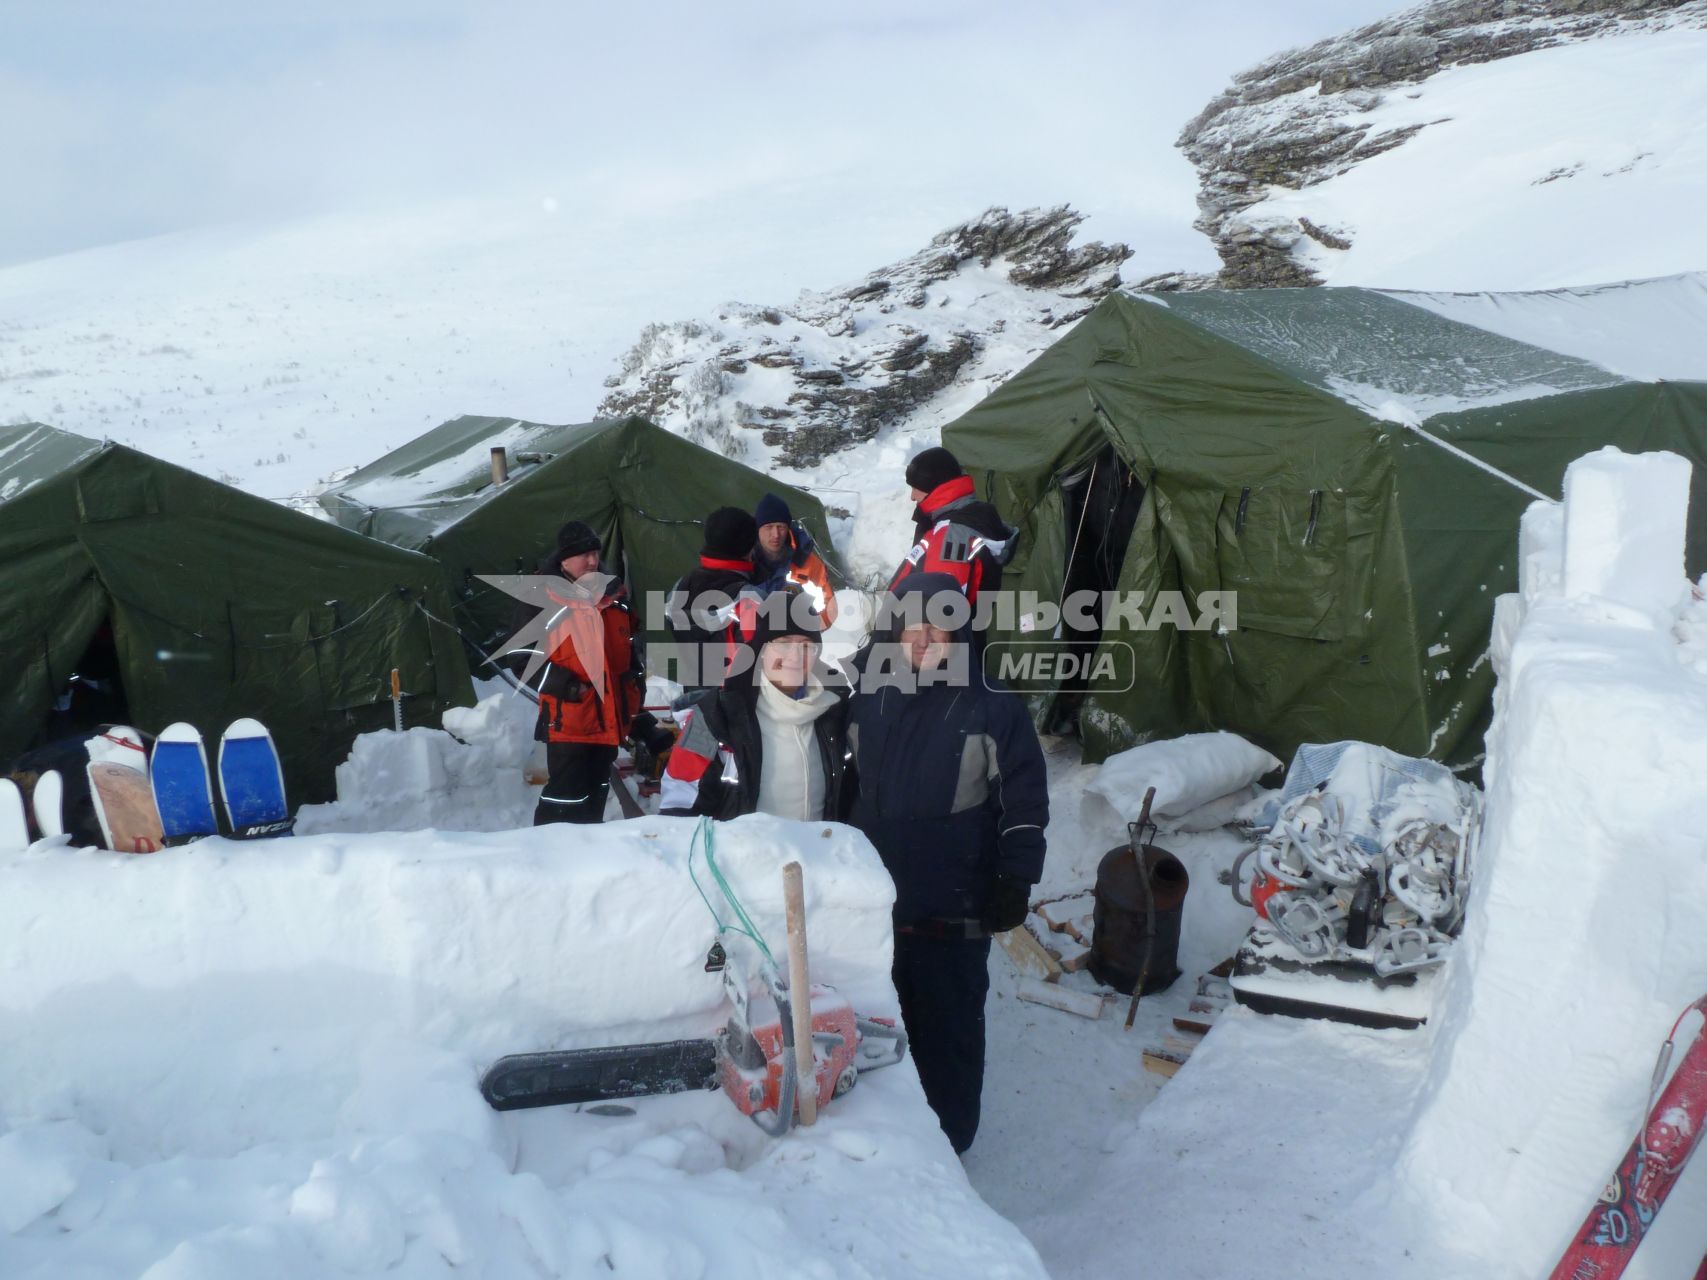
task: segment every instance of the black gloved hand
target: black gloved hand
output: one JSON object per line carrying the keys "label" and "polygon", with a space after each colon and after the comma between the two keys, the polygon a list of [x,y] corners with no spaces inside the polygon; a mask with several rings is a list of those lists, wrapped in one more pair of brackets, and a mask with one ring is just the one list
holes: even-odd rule
{"label": "black gloved hand", "polygon": [[982,922],[991,933],[999,933],[1021,926],[1029,912],[1029,902],[1032,885],[1025,881],[1005,876],[997,876],[989,896]]}
{"label": "black gloved hand", "polygon": [[649,713],[643,711],[636,714],[630,726],[629,740],[637,773],[655,782],[662,773],[664,759],[675,743],[675,734]]}

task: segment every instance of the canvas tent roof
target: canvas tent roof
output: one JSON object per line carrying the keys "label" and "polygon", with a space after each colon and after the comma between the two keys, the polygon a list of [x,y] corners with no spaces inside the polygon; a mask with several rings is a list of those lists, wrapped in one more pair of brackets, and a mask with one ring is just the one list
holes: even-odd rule
{"label": "canvas tent roof", "polygon": [[1171,296],[1132,295],[1166,307],[1186,321],[1267,360],[1299,380],[1380,418],[1413,421],[1441,413],[1614,385],[1627,379],[1587,361],[1537,347],[1455,320],[1371,289],[1205,291]]}
{"label": "canvas tent roof", "polygon": [[[512,611],[509,599],[479,581],[477,575],[531,573],[564,521],[582,519],[600,534],[606,566],[624,577],[644,628],[660,634],[663,621],[648,608],[648,595],[664,592],[695,563],[702,542],[700,523],[708,512],[727,504],[751,510],[766,491],[780,495],[829,560],[833,555],[823,506],[810,494],[754,471],[636,417],[568,425],[531,424],[510,418],[465,416],[446,423],[344,478],[320,496],[321,505],[340,525],[432,556],[445,566],[458,599],[458,620],[482,647],[502,638]],[[510,479],[494,485],[489,464],[492,448],[506,449]]]}
{"label": "canvas tent roof", "polygon": [[1707,273],[1697,272],[1650,279],[1576,288],[1514,293],[1442,293],[1391,291],[1386,296],[1435,313],[1450,320],[1589,361],[1629,378],[1645,381],[1707,381]]}
{"label": "canvas tent roof", "polygon": [[434,724],[445,706],[472,701],[467,666],[459,644],[421,610],[445,613],[450,604],[441,569],[430,559],[360,537],[127,448],[33,424],[0,428],[0,650],[10,658],[0,677],[0,760],[10,760],[40,733],[51,706],[104,622],[110,624],[130,716],[139,728],[155,733],[174,720],[192,721],[213,743],[231,720],[250,715],[267,724],[279,745],[293,802],[331,798],[334,768],[357,733],[390,725],[389,672],[401,672],[408,722]]}
{"label": "canvas tent roof", "polygon": [[[1301,742],[1356,737],[1460,763],[1477,756],[1493,678],[1485,658],[1493,598],[1515,584],[1517,522],[1531,495],[1442,447],[1447,444],[1543,494],[1556,495],[1567,462],[1595,448],[1674,449],[1697,463],[1689,561],[1697,573],[1707,561],[1707,383],[1641,381],[1372,290],[1326,288],[1143,296],[1118,292],[968,414],[944,428],[943,439],[1023,535],[1003,585],[1058,600],[1085,539],[1084,477],[1113,466],[1144,490],[1129,537],[1110,555],[1122,589],[1236,592],[1238,627],[1227,635],[1118,625],[1102,631],[1104,643],[1130,645],[1138,666],[1133,689],[1092,691],[1077,714],[1091,758],[1151,736],[1219,726],[1246,733],[1284,756]],[[1040,692],[1035,707],[1045,716],[1053,699]]]}

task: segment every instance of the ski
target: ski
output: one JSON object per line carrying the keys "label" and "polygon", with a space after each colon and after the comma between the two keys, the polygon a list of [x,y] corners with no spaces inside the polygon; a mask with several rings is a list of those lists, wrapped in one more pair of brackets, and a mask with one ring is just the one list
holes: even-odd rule
{"label": "ski", "polygon": [[58,770],[51,769],[39,775],[32,793],[32,807],[38,835],[43,838],[64,835],[64,779]]}
{"label": "ski", "polygon": [[191,724],[180,722],[165,727],[156,740],[151,771],[151,781],[166,846],[179,845],[218,832],[205,748],[200,732]]}
{"label": "ski", "polygon": [[243,718],[233,722],[221,738],[218,760],[220,790],[233,836],[239,838],[266,838],[292,835],[294,823],[289,814],[280,762],[271,734],[258,720]]}
{"label": "ski", "polygon": [[[1574,1235],[1572,1244],[1551,1273],[1551,1280],[1614,1280],[1623,1274],[1698,1143],[1707,1119],[1707,998],[1703,996],[1680,1015],[1661,1051],[1654,1075],[1655,1095],[1636,1138],[1608,1181],[1600,1197]],[[1676,1070],[1660,1088],[1676,1049],[1677,1029],[1692,1012],[1701,1014],[1703,1022],[1683,1050]]]}
{"label": "ski", "polygon": [[148,778],[146,749],[138,732],[127,726],[114,726],[87,742],[90,761],[86,768],[94,810],[107,848],[124,853],[152,853],[161,847],[163,835]]}
{"label": "ski", "polygon": [[25,810],[22,795],[16,783],[11,778],[0,778],[0,852],[15,852],[27,848],[30,842]]}

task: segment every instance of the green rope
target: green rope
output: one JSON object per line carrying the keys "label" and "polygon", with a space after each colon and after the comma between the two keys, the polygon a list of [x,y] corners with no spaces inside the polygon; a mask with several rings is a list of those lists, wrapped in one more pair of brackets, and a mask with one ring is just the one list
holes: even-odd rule
{"label": "green rope", "polygon": [[[716,863],[714,848],[714,822],[708,817],[702,817],[696,829],[690,849],[688,865],[690,877],[717,926],[717,934],[732,933],[740,934],[751,940],[758,948],[767,962],[774,966],[774,957]],[[703,888],[693,868],[695,853],[701,853],[715,883],[734,912],[739,923],[734,926],[726,925]]]}

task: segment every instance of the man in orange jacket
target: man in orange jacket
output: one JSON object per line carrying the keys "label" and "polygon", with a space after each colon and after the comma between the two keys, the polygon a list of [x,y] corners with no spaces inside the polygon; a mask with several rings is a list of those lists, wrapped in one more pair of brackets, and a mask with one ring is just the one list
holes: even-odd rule
{"label": "man in orange jacket", "polygon": [[790,583],[799,585],[814,599],[826,630],[834,625],[837,609],[825,562],[816,550],[814,541],[803,525],[793,519],[787,503],[775,494],[766,493],[759,501],[753,513],[757,528],[757,545],[753,558],[758,585],[766,593],[787,588]]}
{"label": "man in orange jacket", "polygon": [[601,823],[618,746],[627,737],[644,696],[643,666],[623,583],[599,572],[600,540],[588,525],[573,520],[559,531],[554,552],[539,566],[539,573],[563,579],[548,588],[547,662],[538,683],[539,715],[534,736],[546,742],[549,779],[536,806],[534,825],[559,822]]}

